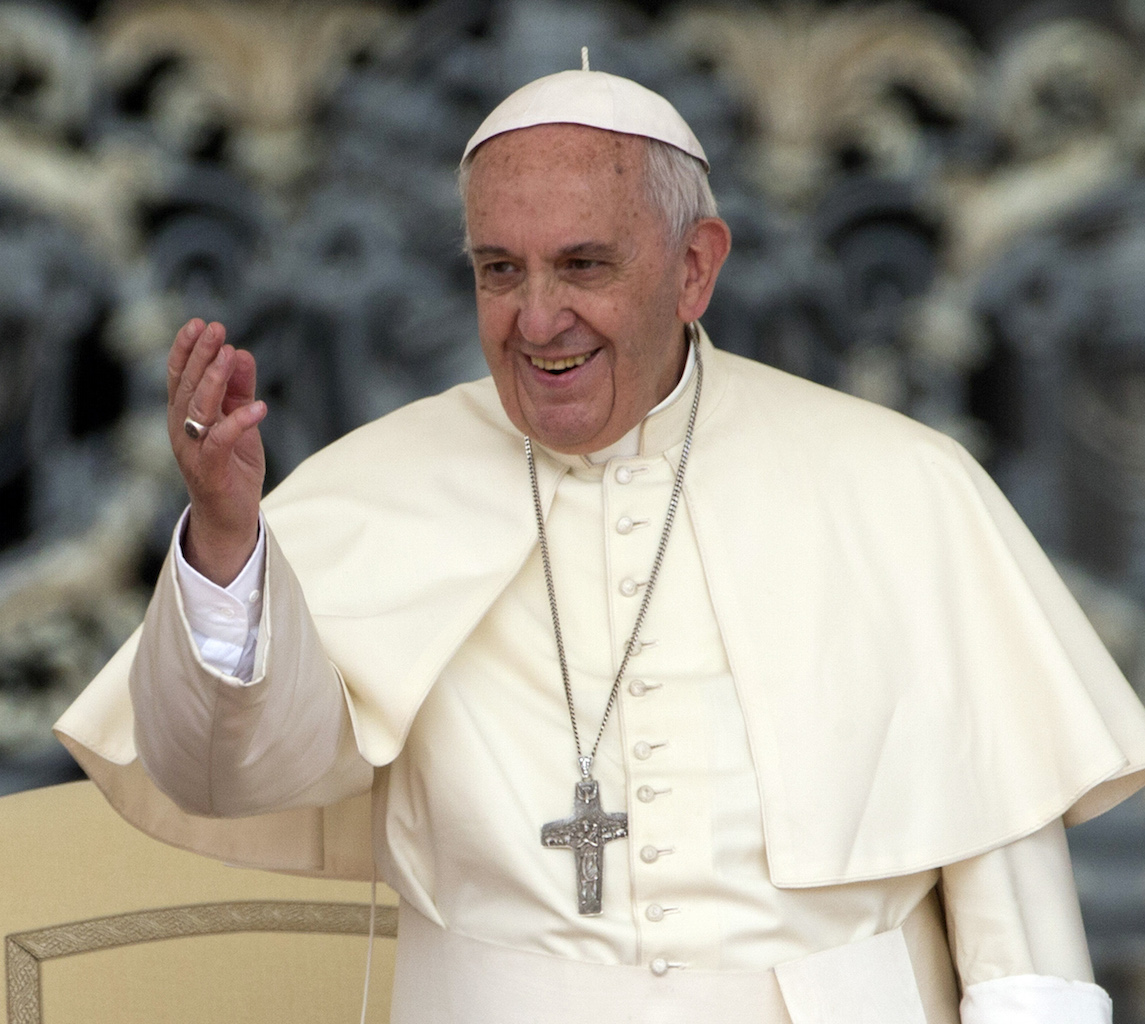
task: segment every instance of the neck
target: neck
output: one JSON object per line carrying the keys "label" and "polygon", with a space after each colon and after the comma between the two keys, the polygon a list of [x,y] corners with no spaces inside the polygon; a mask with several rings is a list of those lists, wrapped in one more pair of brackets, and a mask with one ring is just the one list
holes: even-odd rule
{"label": "neck", "polygon": [[592,465],[602,464],[613,458],[634,456],[640,454],[640,438],[644,424],[649,418],[666,409],[678,400],[688,387],[694,372],[697,340],[693,340],[690,328],[687,334],[687,342],[682,370],[675,386],[668,395],[649,411],[641,421],[616,442],[596,452],[583,456]]}

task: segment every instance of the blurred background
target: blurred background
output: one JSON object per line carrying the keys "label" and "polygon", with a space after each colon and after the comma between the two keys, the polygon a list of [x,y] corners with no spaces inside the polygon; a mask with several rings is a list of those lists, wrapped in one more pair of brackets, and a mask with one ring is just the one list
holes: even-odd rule
{"label": "blurred background", "polygon": [[[138,623],[185,495],[167,447],[165,416],[165,352],[178,325],[191,314],[226,321],[232,342],[255,352],[270,410],[268,487],[319,446],[402,403],[482,374],[455,192],[454,169],[465,140],[502,96],[535,76],[578,66],[580,46],[589,45],[593,67],[633,77],[670,98],[697,132],[713,164],[713,186],[736,242],[705,323],[718,345],[893,407],[957,437],[988,467],[1048,550],[1139,693],[1145,675],[1145,0],[934,0],[930,4],[719,4],[458,0],[391,4],[251,2],[15,2],[0,2],[0,794],[78,776],[49,725]],[[1115,996],[1119,1024],[1145,1023],[1145,807],[1138,800],[1070,836],[1098,978]]]}

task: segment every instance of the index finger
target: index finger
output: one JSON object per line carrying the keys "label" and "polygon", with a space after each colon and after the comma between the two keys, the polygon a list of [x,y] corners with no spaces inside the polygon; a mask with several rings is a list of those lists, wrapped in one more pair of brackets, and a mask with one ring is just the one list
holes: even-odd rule
{"label": "index finger", "polygon": [[177,334],[169,354],[167,369],[167,386],[169,402],[173,401],[178,384],[186,367],[187,362],[196,342],[206,328],[206,323],[201,319],[196,317],[188,321]]}

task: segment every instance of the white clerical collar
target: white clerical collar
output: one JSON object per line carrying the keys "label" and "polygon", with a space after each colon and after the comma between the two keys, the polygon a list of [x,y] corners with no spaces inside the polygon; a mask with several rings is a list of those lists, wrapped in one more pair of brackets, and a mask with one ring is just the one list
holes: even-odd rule
{"label": "white clerical collar", "polygon": [[645,418],[615,443],[599,451],[586,455],[585,459],[591,464],[600,465],[613,458],[622,457],[632,457],[640,454],[640,438],[642,427],[647,419],[671,405],[686,389],[693,374],[695,363],[695,346],[688,343],[686,363],[680,379],[673,390],[665,398],[646,414]]}

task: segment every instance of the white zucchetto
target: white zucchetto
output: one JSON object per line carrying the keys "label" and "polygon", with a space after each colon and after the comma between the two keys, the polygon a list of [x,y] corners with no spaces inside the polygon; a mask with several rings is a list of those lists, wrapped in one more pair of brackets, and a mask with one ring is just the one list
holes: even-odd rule
{"label": "white zucchetto", "polygon": [[544,124],[563,123],[579,124],[620,133],[647,137],[667,143],[700,160],[706,169],[710,167],[701,145],[683,118],[665,98],[631,80],[599,71],[569,70],[540,78],[515,91],[491,112],[467,143],[462,160],[463,165],[478,146],[493,136],[518,129]]}

